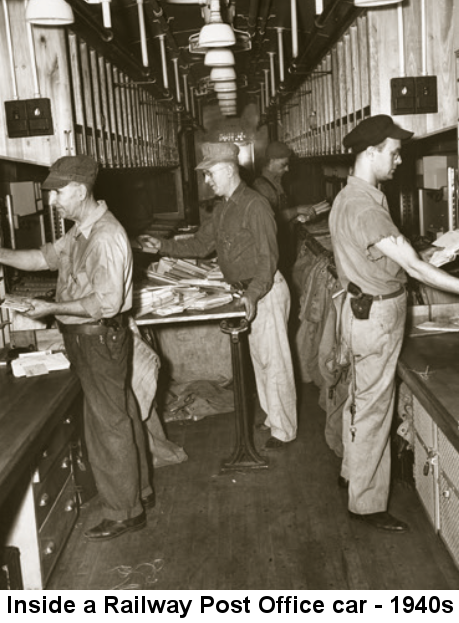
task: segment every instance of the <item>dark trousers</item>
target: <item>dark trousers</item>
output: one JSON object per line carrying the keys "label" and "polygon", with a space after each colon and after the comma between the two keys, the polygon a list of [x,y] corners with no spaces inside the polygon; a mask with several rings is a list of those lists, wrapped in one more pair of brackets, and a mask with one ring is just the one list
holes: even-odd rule
{"label": "dark trousers", "polygon": [[84,417],[85,435],[89,458],[97,487],[103,503],[105,518],[120,521],[139,515],[142,511],[140,496],[147,496],[152,490],[149,481],[149,473],[143,429],[139,414],[137,403],[130,387],[130,377],[132,357],[132,336],[128,328],[122,328],[116,331],[109,328],[104,335],[64,334],[64,338],[67,354],[81,382],[85,401]]}

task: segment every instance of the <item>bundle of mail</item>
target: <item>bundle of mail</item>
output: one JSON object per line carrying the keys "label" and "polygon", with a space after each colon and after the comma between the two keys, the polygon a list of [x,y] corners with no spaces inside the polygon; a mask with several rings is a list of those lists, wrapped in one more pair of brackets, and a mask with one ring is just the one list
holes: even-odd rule
{"label": "bundle of mail", "polygon": [[223,276],[215,261],[198,262],[194,260],[184,259],[174,259],[165,257],[156,262],[150,264],[146,271],[147,279],[135,288],[133,306],[136,318],[152,313],[164,316],[180,313],[186,310],[198,310],[203,311],[215,308],[230,303],[233,299],[234,289],[223,280]]}
{"label": "bundle of mail", "polygon": [[15,377],[27,377],[43,375],[53,371],[66,369],[70,368],[70,362],[62,352],[55,353],[49,350],[47,351],[39,351],[19,354],[18,358],[12,360],[11,364],[12,372]]}

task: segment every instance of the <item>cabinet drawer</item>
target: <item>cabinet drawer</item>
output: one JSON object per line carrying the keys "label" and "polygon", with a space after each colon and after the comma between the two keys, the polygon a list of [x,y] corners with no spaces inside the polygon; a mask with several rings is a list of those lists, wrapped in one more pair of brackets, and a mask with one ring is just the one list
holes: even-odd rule
{"label": "cabinet drawer", "polygon": [[435,447],[436,449],[436,425],[429,414],[415,397],[413,397],[413,421],[416,432],[427,448],[431,449]]}
{"label": "cabinet drawer", "polygon": [[70,439],[76,430],[78,415],[76,408],[69,410],[56,427],[53,432],[49,440],[38,461],[37,468],[35,474],[35,482],[43,482],[61,452],[63,447],[67,445]]}
{"label": "cabinet drawer", "polygon": [[70,475],[65,486],[57,500],[52,510],[47,517],[39,532],[39,545],[43,586],[46,586],[46,584],[76,520],[78,515],[78,506],[76,493],[73,479]]}
{"label": "cabinet drawer", "polygon": [[440,514],[441,524],[440,534],[456,563],[459,565],[459,454],[441,431],[439,431],[440,476],[439,481]]}
{"label": "cabinet drawer", "polygon": [[61,452],[54,464],[53,468],[46,476],[43,481],[33,484],[34,495],[36,514],[37,527],[40,528],[43,522],[52,508],[59,494],[72,471],[71,449],[69,443]]}
{"label": "cabinet drawer", "polygon": [[416,489],[418,494],[430,520],[436,531],[439,529],[439,511],[438,488],[437,484],[438,468],[437,459],[432,463],[432,455],[416,434],[414,442],[414,460],[413,473]]}

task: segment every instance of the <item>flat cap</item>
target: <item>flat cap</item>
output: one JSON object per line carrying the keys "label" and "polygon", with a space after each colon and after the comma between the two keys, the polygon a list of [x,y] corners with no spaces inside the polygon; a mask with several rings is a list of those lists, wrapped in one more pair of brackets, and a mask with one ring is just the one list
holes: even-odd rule
{"label": "flat cap", "polygon": [[377,145],[384,141],[385,139],[390,138],[402,140],[407,140],[413,136],[413,132],[408,131],[395,124],[391,117],[387,115],[381,114],[367,118],[362,121],[349,133],[343,138],[343,147],[352,149],[355,154],[364,151],[367,147]]}
{"label": "flat cap", "polygon": [[71,182],[75,182],[93,186],[98,175],[99,163],[89,156],[83,155],[77,156],[66,156],[59,159],[52,165],[48,176],[42,184],[42,188],[46,190],[52,190],[64,187]]}
{"label": "flat cap", "polygon": [[233,143],[225,142],[220,142],[214,143],[208,142],[202,144],[203,159],[195,169],[208,169],[216,164],[223,162],[233,162],[238,163],[239,147]]}
{"label": "flat cap", "polygon": [[291,150],[285,143],[278,141],[274,141],[269,144],[265,152],[265,156],[267,160],[273,159],[277,159],[288,158],[291,156]]}

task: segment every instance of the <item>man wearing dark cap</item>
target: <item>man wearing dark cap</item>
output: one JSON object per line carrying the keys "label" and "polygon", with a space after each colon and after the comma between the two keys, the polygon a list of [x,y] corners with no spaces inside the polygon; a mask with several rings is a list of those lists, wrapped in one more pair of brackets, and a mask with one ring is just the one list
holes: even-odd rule
{"label": "man wearing dark cap", "polygon": [[245,307],[247,319],[251,322],[249,337],[250,351],[255,373],[258,394],[261,406],[267,415],[265,425],[271,429],[271,435],[266,444],[267,448],[278,448],[295,439],[297,428],[296,397],[292,363],[287,333],[287,325],[290,306],[289,290],[284,278],[277,269],[278,255],[275,220],[267,201],[242,181],[239,174],[238,159],[239,148],[235,144],[223,143],[203,143],[204,158],[196,169],[204,171],[205,179],[220,200],[215,206],[211,218],[205,221],[192,239],[184,240],[167,240],[146,236],[140,237],[141,244],[165,255],[181,257],[205,257],[217,250],[219,264],[226,281],[243,289],[242,301]]}
{"label": "man wearing dark cap", "polygon": [[276,141],[269,144],[265,153],[265,164],[261,174],[252,184],[253,188],[267,199],[274,213],[278,229],[278,237],[280,260],[279,266],[287,278],[294,259],[292,252],[293,248],[290,231],[290,221],[296,217],[304,223],[315,218],[316,214],[313,206],[306,205],[290,207],[287,195],[282,185],[282,177],[289,169],[289,163],[292,152],[288,146],[282,142]]}
{"label": "man wearing dark cap", "polygon": [[26,271],[58,270],[58,277],[55,302],[33,299],[27,300],[31,308],[24,314],[34,319],[54,315],[63,334],[67,354],[80,380],[85,398],[84,425],[89,458],[103,507],[103,521],[85,534],[90,540],[103,541],[143,528],[146,523],[145,509],[154,506],[154,491],[150,485],[142,426],[132,391],[128,389],[131,354],[131,336],[126,316],[132,305],[132,253],[126,233],[121,225],[108,210],[104,201],[95,201],[93,190],[98,171],[98,163],[88,156],[70,156],[56,161],[41,188],[49,191],[49,205],[55,207],[60,217],[74,221],[73,227],[54,243],[49,243],[36,250],[14,250],[0,249],[0,262]]}
{"label": "man wearing dark cap", "polygon": [[341,284],[347,291],[342,314],[342,335],[350,353],[352,375],[348,397],[343,412],[343,438],[344,454],[339,485],[348,488],[348,505],[350,516],[379,529],[394,532],[405,532],[409,527],[387,512],[391,470],[390,457],[390,431],[393,413],[396,366],[402,344],[406,311],[406,274],[430,286],[459,294],[459,280],[422,260],[392,222],[385,195],[378,188],[379,184],[391,179],[401,160],[400,151],[402,143],[414,134],[401,128],[388,115],[377,115],[364,120],[344,138],[343,145],[356,155],[353,173],[334,201],[330,216],[330,228],[337,271]]}

